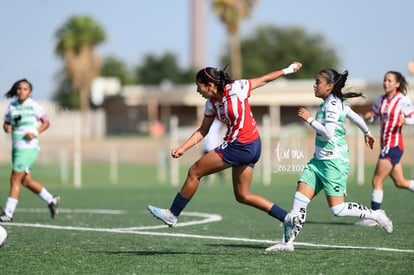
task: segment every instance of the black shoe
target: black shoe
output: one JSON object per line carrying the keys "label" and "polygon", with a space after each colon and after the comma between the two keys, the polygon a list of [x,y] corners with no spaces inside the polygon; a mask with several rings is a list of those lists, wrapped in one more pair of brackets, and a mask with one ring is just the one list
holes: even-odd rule
{"label": "black shoe", "polygon": [[49,209],[51,214],[51,218],[54,219],[55,216],[58,212],[58,205],[60,201],[60,197],[58,196],[54,196],[51,203],[48,204]]}

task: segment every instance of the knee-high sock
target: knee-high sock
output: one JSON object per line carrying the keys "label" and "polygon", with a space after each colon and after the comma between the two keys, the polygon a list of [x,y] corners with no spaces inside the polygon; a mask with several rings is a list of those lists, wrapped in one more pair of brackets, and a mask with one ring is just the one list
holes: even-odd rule
{"label": "knee-high sock", "polygon": [[378,212],[358,203],[352,202],[345,202],[338,205],[334,206],[330,208],[331,212],[336,216],[342,217],[346,216],[353,217],[357,217],[363,219],[369,219],[376,220],[378,216]]}
{"label": "knee-high sock", "polygon": [[191,199],[184,198],[181,194],[179,191],[173,201],[172,205],[171,205],[170,210],[177,218],[186,206],[190,200]]}
{"label": "knee-high sock", "polygon": [[294,230],[294,238],[289,241],[293,242],[296,237],[304,226],[306,219],[307,207],[310,201],[310,199],[306,197],[306,196],[299,192],[296,192],[294,198],[293,204],[291,212],[292,214],[296,214],[298,217],[299,222]]}

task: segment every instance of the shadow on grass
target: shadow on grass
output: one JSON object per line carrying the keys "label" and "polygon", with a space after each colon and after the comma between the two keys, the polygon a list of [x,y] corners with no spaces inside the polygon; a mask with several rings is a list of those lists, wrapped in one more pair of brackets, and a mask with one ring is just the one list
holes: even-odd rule
{"label": "shadow on grass", "polygon": [[252,244],[207,244],[206,246],[214,247],[218,247],[235,248],[241,248],[258,249],[262,249],[263,247],[262,245]]}
{"label": "shadow on grass", "polygon": [[145,256],[164,255],[200,255],[201,253],[188,252],[182,251],[183,252],[167,251],[106,251],[105,254],[116,255],[128,255]]}
{"label": "shadow on grass", "polygon": [[327,225],[331,225],[348,226],[355,226],[355,222],[341,222],[343,221],[338,222],[334,222],[320,221],[314,221],[310,220],[309,222],[308,219],[305,223],[305,225],[308,224],[312,224],[321,225],[325,224]]}

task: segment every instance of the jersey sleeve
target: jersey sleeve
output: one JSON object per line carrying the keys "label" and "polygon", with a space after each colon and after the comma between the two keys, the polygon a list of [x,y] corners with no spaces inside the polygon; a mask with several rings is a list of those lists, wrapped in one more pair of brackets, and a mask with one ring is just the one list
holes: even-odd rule
{"label": "jersey sleeve", "polygon": [[327,103],[325,107],[325,121],[329,123],[329,122],[333,122],[334,123],[338,122],[341,114],[341,110],[343,106],[342,104],[343,103],[337,100],[339,99],[334,98],[327,102]]}
{"label": "jersey sleeve", "polygon": [[251,96],[251,84],[250,80],[244,79],[241,80],[237,80],[235,81],[230,85],[234,86],[231,88],[231,91],[237,91],[237,95],[239,99],[243,101]]}
{"label": "jersey sleeve", "polygon": [[411,101],[408,97],[405,96],[401,101],[401,108],[402,112],[405,117],[410,117],[414,116],[414,107]]}
{"label": "jersey sleeve", "polygon": [[207,117],[213,117],[217,114],[216,113],[214,109],[212,104],[211,99],[208,99],[205,104],[204,116]]}
{"label": "jersey sleeve", "polygon": [[380,114],[380,108],[383,97],[384,96],[380,96],[371,108],[371,111],[373,115],[369,122],[372,123],[377,119]]}
{"label": "jersey sleeve", "polygon": [[367,134],[369,131],[369,129],[367,125],[361,117],[350,108],[346,115],[348,119],[358,127],[365,134]]}
{"label": "jersey sleeve", "polygon": [[35,102],[33,104],[34,114],[37,120],[43,122],[41,123],[48,121],[48,118],[44,109],[39,103]]}

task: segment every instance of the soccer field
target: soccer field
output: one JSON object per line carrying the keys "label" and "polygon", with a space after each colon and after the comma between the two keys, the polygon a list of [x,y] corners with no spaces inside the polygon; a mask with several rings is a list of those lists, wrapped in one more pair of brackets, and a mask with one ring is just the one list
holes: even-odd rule
{"label": "soccer field", "polygon": [[[386,183],[383,207],[394,222],[394,233],[388,234],[379,227],[370,228],[355,226],[356,218],[340,218],[332,216],[322,193],[309,205],[307,223],[297,239],[294,252],[265,252],[264,249],[282,237],[282,226],[265,213],[238,203],[234,200],[231,183],[201,183],[198,192],[180,217],[178,227],[168,228],[150,215],[146,209],[148,204],[168,208],[179,187],[157,183],[157,170],[152,167],[123,166],[121,170],[118,184],[109,184],[105,165],[87,165],[84,169],[83,187],[79,189],[59,183],[59,176],[54,167],[36,167],[33,177],[40,181],[53,193],[61,196],[60,212],[55,220],[51,220],[47,206],[39,199],[24,188],[12,224],[2,224],[8,230],[8,241],[0,250],[1,274],[414,274],[414,194],[408,191],[395,188],[389,179]],[[288,210],[291,206],[298,174],[274,174],[271,186],[265,186],[258,182],[253,182],[251,190],[268,198]],[[348,200],[370,205],[371,191],[369,180],[374,168],[366,168],[367,184],[360,186],[351,181],[348,185]],[[9,166],[0,166],[0,203],[3,208],[9,189],[8,182]]]}

